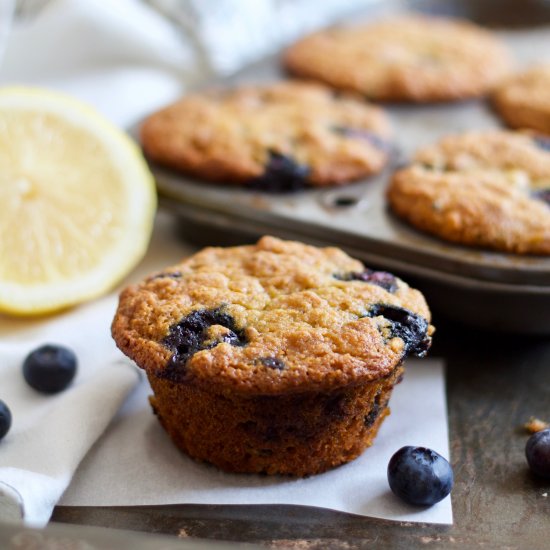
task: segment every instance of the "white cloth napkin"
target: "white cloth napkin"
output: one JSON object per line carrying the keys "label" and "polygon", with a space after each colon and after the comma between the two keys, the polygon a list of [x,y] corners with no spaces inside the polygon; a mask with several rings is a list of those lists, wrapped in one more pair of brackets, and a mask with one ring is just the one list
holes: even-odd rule
{"label": "white cloth napkin", "polygon": [[[123,362],[109,336],[109,320],[116,304],[116,296],[112,296],[51,319],[26,323],[22,321],[10,323],[8,319],[0,319],[0,326],[3,336],[0,345],[0,399],[4,400],[11,410],[13,419],[11,429],[0,443],[0,520],[24,519],[28,524],[41,525],[47,522],[54,506],[68,485],[76,468],[92,444],[104,430],[139,378],[137,369],[128,362]],[[28,352],[45,343],[63,344],[74,350],[79,362],[75,379],[69,388],[56,395],[42,395],[27,385],[22,374],[22,364]]]}
{"label": "white cloth napkin", "polygon": [[47,522],[55,505],[69,484],[76,468],[93,443],[102,433],[138,379],[137,369],[129,364],[114,360],[94,365],[93,371],[73,388],[64,392],[59,397],[41,396],[26,386],[21,375],[20,364],[26,350],[20,348],[12,353],[0,352],[3,364],[0,379],[1,392],[8,402],[14,419],[12,428],[3,441],[0,453],[0,519],[10,521],[23,519],[27,524],[41,526]]}

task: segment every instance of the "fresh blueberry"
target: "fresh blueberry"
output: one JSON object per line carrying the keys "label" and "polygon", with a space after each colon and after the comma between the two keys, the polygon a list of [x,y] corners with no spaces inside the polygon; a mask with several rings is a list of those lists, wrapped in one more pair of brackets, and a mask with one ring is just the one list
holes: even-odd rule
{"label": "fresh blueberry", "polygon": [[270,192],[294,192],[304,189],[308,184],[307,178],[310,172],[310,168],[304,165],[299,164],[294,159],[270,150],[268,163],[265,167],[264,174],[249,181],[247,185],[251,189]]}
{"label": "fresh blueberry", "polygon": [[26,381],[31,387],[40,392],[50,394],[59,392],[67,388],[72,381],[76,373],[77,367],[77,358],[73,351],[63,346],[50,344],[39,347],[28,355],[23,364],[23,374]]}
{"label": "fresh blueberry", "polygon": [[550,429],[546,429],[533,434],[528,440],[525,449],[526,458],[529,466],[532,471],[539,476],[550,479]]}
{"label": "fresh blueberry", "polygon": [[442,500],[451,492],[453,485],[453,471],[448,461],[433,450],[422,447],[405,446],[398,450],[389,461],[387,474],[390,487],[394,494],[409,504],[421,506],[431,506]]}
{"label": "fresh blueberry", "polygon": [[10,409],[7,406],[1,399],[0,401],[0,440],[7,434],[11,426],[12,417]]}

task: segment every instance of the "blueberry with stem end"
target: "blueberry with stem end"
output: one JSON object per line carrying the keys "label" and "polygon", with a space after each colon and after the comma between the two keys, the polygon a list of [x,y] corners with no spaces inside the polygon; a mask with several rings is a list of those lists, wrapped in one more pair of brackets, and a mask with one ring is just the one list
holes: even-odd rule
{"label": "blueberry with stem end", "polygon": [[49,344],[40,347],[29,354],[25,359],[23,365],[23,375],[27,383],[36,390],[42,393],[50,394],[57,393],[67,388],[74,378],[77,368],[77,358],[73,351],[60,345]]}
{"label": "blueberry with stem end", "polygon": [[4,401],[0,400],[0,441],[7,434],[11,426],[12,418],[11,412],[7,405],[6,405]]}
{"label": "blueberry with stem end", "polygon": [[550,429],[544,429],[532,435],[527,441],[525,449],[526,458],[530,469],[536,474],[544,478],[550,479]]}
{"label": "blueberry with stem end", "polygon": [[393,493],[407,503],[418,506],[431,506],[442,500],[451,492],[454,481],[452,468],[446,459],[433,450],[423,447],[405,446],[398,450],[390,459],[387,471],[389,485]]}

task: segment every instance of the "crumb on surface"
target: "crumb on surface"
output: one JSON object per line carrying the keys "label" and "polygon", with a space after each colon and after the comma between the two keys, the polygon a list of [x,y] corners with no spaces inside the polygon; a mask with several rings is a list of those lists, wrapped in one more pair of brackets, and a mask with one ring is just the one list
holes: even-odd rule
{"label": "crumb on surface", "polygon": [[524,428],[528,433],[533,434],[548,428],[550,427],[549,423],[532,416],[527,423],[524,424]]}

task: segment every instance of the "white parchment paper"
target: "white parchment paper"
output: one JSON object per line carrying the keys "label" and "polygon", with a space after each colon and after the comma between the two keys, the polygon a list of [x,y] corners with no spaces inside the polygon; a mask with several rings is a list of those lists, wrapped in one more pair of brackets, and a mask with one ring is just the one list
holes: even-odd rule
{"label": "white parchment paper", "polygon": [[175,448],[152,413],[146,397],[151,391],[145,380],[127,402],[109,429],[86,457],[61,501],[60,505],[145,505],[185,503],[194,504],[294,504],[328,508],[350,513],[393,520],[450,524],[453,520],[450,497],[430,508],[416,508],[402,503],[389,490],[386,473],[387,463],[394,452],[404,445],[419,445],[429,447],[449,458],[446,404],[444,386],[444,365],[439,359],[408,360],[404,381],[395,388],[390,404],[393,413],[384,421],[374,445],[353,462],[326,473],[304,479],[226,474],[211,466],[194,462]]}

